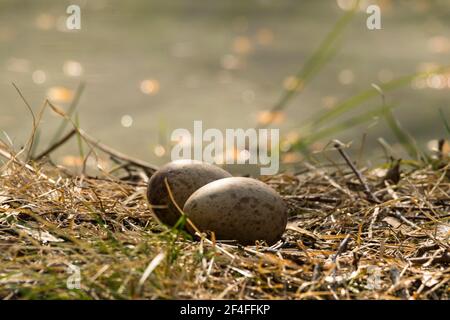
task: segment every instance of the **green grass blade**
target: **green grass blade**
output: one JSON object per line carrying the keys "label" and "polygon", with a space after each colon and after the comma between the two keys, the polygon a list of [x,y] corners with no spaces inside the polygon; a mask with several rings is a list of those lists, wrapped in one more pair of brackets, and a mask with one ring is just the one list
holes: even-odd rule
{"label": "green grass blade", "polygon": [[443,111],[441,107],[439,110],[441,118],[442,122],[443,121],[445,129],[446,129],[447,133],[449,136],[450,138],[450,125],[447,120],[446,116]]}
{"label": "green grass blade", "polygon": [[[365,102],[379,96],[379,92],[375,88],[371,88],[351,97],[348,99],[342,102],[332,109],[320,115],[316,116],[316,119],[313,120],[311,126],[314,127],[319,126],[340,116],[360,106]],[[383,92],[389,92],[402,87],[411,83],[411,81],[417,78],[424,77],[432,73],[441,73],[449,69],[450,69],[450,66],[446,66],[437,69],[432,72],[419,72],[404,76],[403,76],[381,85],[380,86]]]}
{"label": "green grass blade", "polygon": [[414,159],[419,159],[421,153],[418,149],[417,145],[415,141],[402,127],[389,108],[384,108],[384,118],[386,119],[387,123],[392,131],[395,135],[398,140],[410,157]]}
{"label": "green grass blade", "polygon": [[84,156],[83,139],[79,133],[80,124],[79,120],[79,116],[78,111],[75,115],[75,119],[74,122],[76,126],[77,137],[77,141],[79,152],[80,158],[84,160]]}
{"label": "green grass blade", "polygon": [[318,48],[310,57],[306,62],[301,70],[297,73],[296,77],[298,81],[298,85],[290,90],[285,90],[280,98],[271,111],[278,111],[285,108],[287,104],[298,92],[299,87],[303,86],[315,76],[319,71],[331,58],[336,51],[339,38],[351,21],[356,11],[360,1],[358,0],[353,9],[349,11],[339,19],[330,32],[321,43]]}
{"label": "green grass blade", "polygon": [[37,127],[34,138],[34,142],[31,146],[31,148],[29,152],[30,154],[30,159],[34,159],[34,156],[35,154],[40,141],[41,135],[41,130],[38,128]]}
{"label": "green grass blade", "polygon": [[[313,133],[305,138],[305,143],[308,145],[322,139],[328,138],[333,136],[340,132],[344,131],[372,120],[376,117],[382,117],[385,111],[383,104],[374,110],[371,110],[362,114],[340,122],[335,125],[321,129],[320,131]],[[388,106],[388,108],[395,108],[395,106]]]}

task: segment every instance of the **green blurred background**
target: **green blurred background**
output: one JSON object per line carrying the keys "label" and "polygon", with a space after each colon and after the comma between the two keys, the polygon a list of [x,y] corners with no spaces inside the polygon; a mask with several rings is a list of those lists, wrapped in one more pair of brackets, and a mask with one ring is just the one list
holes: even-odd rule
{"label": "green blurred background", "polygon": [[[31,117],[11,83],[19,87],[36,112],[47,97],[58,106],[67,110],[78,85],[84,81],[85,87],[77,108],[80,126],[102,142],[130,155],[157,164],[167,161],[170,151],[169,136],[176,127],[192,130],[193,120],[203,120],[204,128],[250,128],[267,121],[267,113],[277,102],[285,91],[295,86],[297,73],[350,6],[351,1],[249,0],[245,1],[179,0],[126,1],[112,0],[79,1],[17,0],[0,0],[0,127],[18,148],[24,144],[31,131]],[[331,110],[342,101],[372,87],[371,83],[382,84],[404,75],[430,70],[437,66],[450,64],[450,2],[445,0],[361,1],[360,8],[345,30],[334,55],[301,92],[291,99],[274,119],[273,128],[280,128],[283,139],[283,161],[287,163],[301,159],[302,155],[293,147],[305,133],[297,130],[309,117]],[[445,137],[446,133],[439,109],[449,115],[450,73],[413,81],[386,94],[388,104],[395,104],[394,115],[420,146],[426,147],[430,140]],[[397,150],[398,140],[381,118],[374,118],[308,145],[308,150],[320,151],[331,138],[358,143],[366,132],[367,156],[376,159],[381,153],[377,140],[381,136]],[[39,151],[46,148],[62,119],[50,110],[44,116],[41,125]],[[79,164],[77,144],[73,140],[54,155],[55,160],[69,166]],[[382,11],[382,30],[367,30],[365,9],[370,3],[379,5]],[[66,31],[66,7],[74,3],[81,7],[81,31]],[[380,104],[382,100],[377,97],[362,103],[338,119],[328,119],[326,125],[344,120]]]}

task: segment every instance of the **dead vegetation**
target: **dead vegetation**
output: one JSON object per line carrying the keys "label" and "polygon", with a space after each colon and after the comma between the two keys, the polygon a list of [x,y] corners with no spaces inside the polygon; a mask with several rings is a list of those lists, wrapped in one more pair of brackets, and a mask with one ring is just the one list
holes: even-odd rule
{"label": "dead vegetation", "polygon": [[448,165],[444,162],[434,168],[430,166],[404,166],[400,176],[396,165],[390,170],[379,168],[373,170],[359,169],[345,162],[328,169],[317,167],[305,162],[304,170],[295,175],[282,174],[265,180],[283,195],[290,208],[290,220],[282,241],[271,247],[261,245],[244,247],[229,243],[216,243],[211,236],[193,239],[182,231],[161,226],[152,217],[145,196],[145,179],[143,174],[119,175],[124,168],[129,172],[130,166],[123,166],[112,175],[105,172],[96,177],[85,175],[74,176],[48,162],[25,164],[4,150],[2,156],[9,158],[1,168],[0,189],[0,297],[4,299],[304,299],[450,299],[450,223],[450,187]]}

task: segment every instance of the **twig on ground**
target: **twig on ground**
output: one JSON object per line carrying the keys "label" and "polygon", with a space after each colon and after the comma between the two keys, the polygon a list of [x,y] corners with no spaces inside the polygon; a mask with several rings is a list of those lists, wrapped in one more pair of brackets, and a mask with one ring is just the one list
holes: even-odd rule
{"label": "twig on ground", "polygon": [[58,114],[70,122],[78,134],[89,144],[97,148],[113,157],[117,158],[130,163],[145,170],[149,173],[151,173],[157,170],[157,167],[139,159],[133,158],[102,143],[92,137],[83,130],[77,127],[71,118],[62,110],[54,105],[49,101],[48,102],[49,106]]}
{"label": "twig on ground", "polygon": [[364,188],[365,192],[368,197],[369,200],[374,202],[379,203],[381,202],[371,190],[369,186],[362,175],[352,162],[349,157],[346,153],[342,148],[342,144],[340,141],[334,140],[334,145],[335,147],[346,162],[352,170]]}
{"label": "twig on ground", "polygon": [[418,257],[410,258],[409,261],[415,264],[423,264],[424,266],[428,266],[434,263],[450,264],[450,252],[446,251],[439,255],[439,253],[443,251],[444,250],[437,250],[432,256],[422,257]]}
{"label": "twig on ground", "polygon": [[77,133],[75,129],[73,129],[69,132],[63,137],[52,145],[49,148],[42,152],[33,159],[37,161],[39,161],[40,160],[51,153],[64,144]]}
{"label": "twig on ground", "polygon": [[132,164],[143,169],[153,172],[159,169],[158,167],[150,164],[142,160],[131,157],[104,144],[95,139],[88,134],[82,129],[78,129],[78,133],[87,141],[94,146],[113,157]]}

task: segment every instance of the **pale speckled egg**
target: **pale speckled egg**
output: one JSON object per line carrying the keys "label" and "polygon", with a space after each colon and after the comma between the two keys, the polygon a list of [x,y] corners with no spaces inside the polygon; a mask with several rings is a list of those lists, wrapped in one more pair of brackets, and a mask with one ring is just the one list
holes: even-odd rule
{"label": "pale speckled egg", "polygon": [[231,174],[220,168],[210,164],[194,160],[176,160],[165,165],[153,174],[149,181],[147,191],[147,198],[153,212],[162,223],[172,226],[177,222],[181,215],[171,200],[166,186],[164,181],[166,177],[173,196],[179,207],[183,208],[184,204],[191,194],[201,187],[215,180],[224,178],[231,177]]}
{"label": "pale speckled egg", "polygon": [[256,179],[240,177],[231,177],[214,181],[202,187],[192,194],[186,202],[183,211],[200,231],[213,231],[218,240],[235,240],[244,245],[254,244],[256,240],[263,240],[271,245],[281,238],[287,224],[287,209],[283,200],[276,191],[264,183]]}

